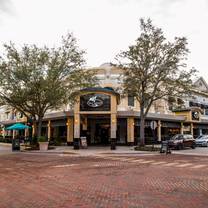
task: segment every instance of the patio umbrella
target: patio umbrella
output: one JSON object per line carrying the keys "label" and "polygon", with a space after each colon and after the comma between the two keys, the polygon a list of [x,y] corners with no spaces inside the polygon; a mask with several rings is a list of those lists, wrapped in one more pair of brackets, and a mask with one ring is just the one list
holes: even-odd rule
{"label": "patio umbrella", "polygon": [[13,125],[6,128],[6,130],[22,130],[30,128],[32,128],[28,126],[21,123],[15,123],[17,124],[13,124]]}

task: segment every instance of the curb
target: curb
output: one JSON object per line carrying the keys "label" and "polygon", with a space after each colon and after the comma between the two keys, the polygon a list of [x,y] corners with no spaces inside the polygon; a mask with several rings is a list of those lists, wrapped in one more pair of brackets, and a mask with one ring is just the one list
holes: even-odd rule
{"label": "curb", "polygon": [[176,152],[172,152],[172,154],[178,155],[191,156],[199,156],[208,157],[208,154],[192,153],[184,153]]}
{"label": "curb", "polygon": [[0,142],[0,146],[8,146],[9,147],[13,145],[10,143],[6,143]]}

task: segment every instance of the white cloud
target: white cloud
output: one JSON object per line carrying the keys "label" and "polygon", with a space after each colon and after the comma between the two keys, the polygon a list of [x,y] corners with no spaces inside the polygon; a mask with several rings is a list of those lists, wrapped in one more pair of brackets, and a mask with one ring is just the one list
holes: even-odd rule
{"label": "white cloud", "polygon": [[13,0],[10,4],[5,7],[6,0],[0,0],[4,8],[10,8],[12,4],[15,11],[15,16],[1,15],[1,30],[0,37],[1,43],[10,40],[19,44],[26,43],[35,43],[40,45],[47,44],[53,45],[59,41],[61,36],[65,34],[69,31],[73,32],[80,42],[80,47],[87,50],[88,65],[97,66],[105,62],[112,61],[114,57],[119,51],[127,48],[139,35],[139,19],[142,17],[150,17],[155,25],[161,27],[170,41],[175,36],[186,36],[189,41],[189,47],[191,51],[189,58],[190,65],[195,66],[208,81],[208,72],[206,72],[208,65],[206,61],[206,56],[208,45],[208,30],[206,26],[208,18],[208,6],[206,0],[110,0],[45,0]]}

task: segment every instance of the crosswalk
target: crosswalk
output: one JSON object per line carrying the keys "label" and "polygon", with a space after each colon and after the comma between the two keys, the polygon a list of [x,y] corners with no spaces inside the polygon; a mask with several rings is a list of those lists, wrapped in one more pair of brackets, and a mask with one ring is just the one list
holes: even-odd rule
{"label": "crosswalk", "polygon": [[161,166],[166,167],[183,168],[188,168],[198,170],[196,169],[201,169],[201,168],[205,170],[205,169],[208,170],[208,164],[194,163],[193,163],[189,161],[180,160],[166,161],[160,161],[146,158],[144,159],[138,159],[134,157],[127,157],[109,156],[105,156],[99,155],[101,156],[97,156],[97,158],[101,158],[110,161],[115,161],[133,164],[139,164],[143,165],[148,164],[146,165]]}

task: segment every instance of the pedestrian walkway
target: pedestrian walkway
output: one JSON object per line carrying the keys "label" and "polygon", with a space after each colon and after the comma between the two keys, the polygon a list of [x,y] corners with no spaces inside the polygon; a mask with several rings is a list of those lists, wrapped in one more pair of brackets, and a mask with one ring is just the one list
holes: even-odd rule
{"label": "pedestrian walkway", "polygon": [[115,156],[109,155],[111,156],[101,155],[100,155],[96,157],[99,158],[101,158],[106,160],[109,161],[114,161],[128,163],[136,165],[150,165],[164,167],[180,168],[193,169],[204,169],[208,170],[208,166],[207,161],[199,160],[199,163],[194,162],[194,163],[189,162],[191,161],[181,160],[173,160],[169,161],[167,160],[163,161],[161,157],[160,157],[159,161],[157,157],[155,157],[155,160],[151,158],[147,157],[141,159],[140,160],[138,156],[120,156],[122,157]]}
{"label": "pedestrian walkway", "polygon": [[90,146],[86,149],[84,149],[74,150],[72,146],[64,146],[60,147],[56,147],[54,150],[49,150],[46,152],[51,153],[56,153],[69,154],[73,154],[79,156],[87,156],[106,155],[159,155],[159,152],[143,151],[135,151],[133,146],[129,147],[130,146],[118,146],[117,145],[116,150],[112,150],[111,151],[110,146]]}

